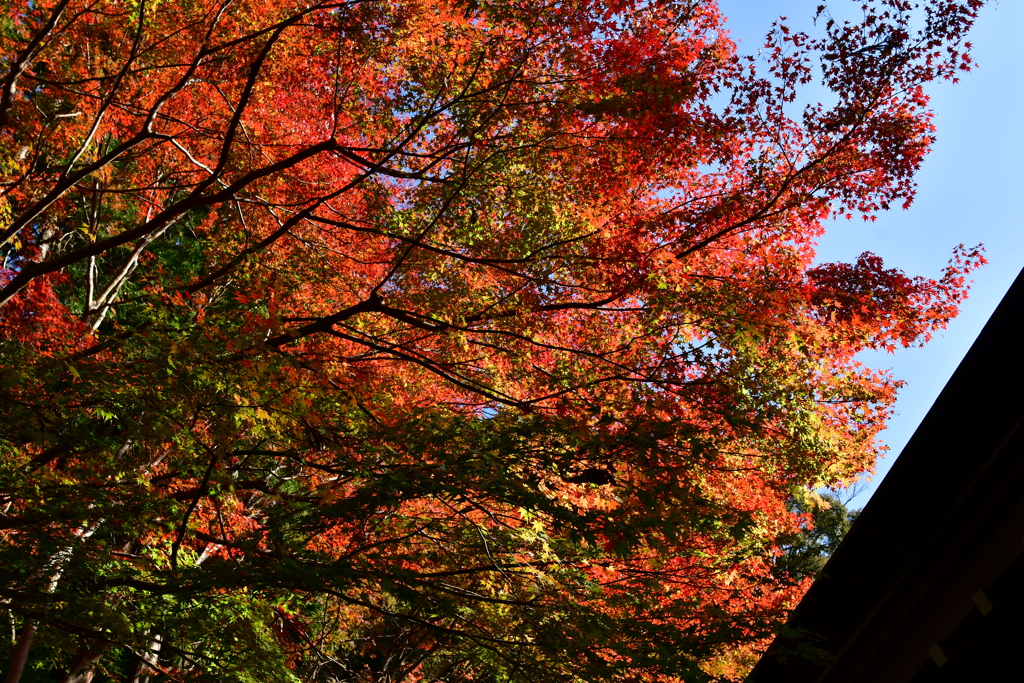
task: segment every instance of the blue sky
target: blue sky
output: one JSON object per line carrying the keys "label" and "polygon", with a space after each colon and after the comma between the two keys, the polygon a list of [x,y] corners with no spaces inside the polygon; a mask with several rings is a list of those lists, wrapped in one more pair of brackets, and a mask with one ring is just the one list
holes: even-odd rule
{"label": "blue sky", "polygon": [[[883,257],[888,267],[899,267],[909,275],[938,276],[955,245],[984,243],[989,264],[974,273],[970,297],[948,329],[921,349],[904,349],[892,354],[865,354],[862,360],[873,367],[889,368],[908,384],[900,392],[895,415],[883,437],[892,450],[878,465],[878,475],[850,503],[858,508],[864,504],[914,431],[1019,271],[1024,267],[1024,114],[1024,1],[1004,0],[985,6],[970,38],[977,67],[955,84],[941,83],[930,89],[938,129],[937,142],[917,178],[920,189],[910,210],[894,210],[880,215],[875,223],[867,224],[860,220],[832,222],[820,246],[819,257],[822,261],[850,261],[866,250]],[[784,15],[792,28],[814,31],[811,19],[822,0],[718,0],[731,34],[742,53],[756,53],[773,21]],[[853,16],[861,1],[837,0],[827,3],[834,17]],[[1016,340],[1008,340],[1007,351],[1013,354]]]}

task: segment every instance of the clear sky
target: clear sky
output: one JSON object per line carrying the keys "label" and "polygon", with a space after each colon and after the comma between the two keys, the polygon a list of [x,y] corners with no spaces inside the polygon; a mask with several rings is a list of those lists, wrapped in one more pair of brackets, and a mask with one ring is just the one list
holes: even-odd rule
{"label": "clear sky", "polygon": [[[970,297],[948,329],[922,349],[904,349],[892,354],[865,354],[861,360],[873,367],[889,368],[908,384],[900,393],[895,415],[883,437],[892,450],[878,465],[878,474],[851,503],[855,507],[863,506],[930,407],[1019,271],[1024,267],[1024,90],[1024,1],[1005,0],[985,6],[970,38],[977,67],[955,84],[942,83],[930,89],[937,128],[937,142],[917,178],[920,189],[910,210],[892,210],[870,225],[859,220],[832,222],[818,252],[821,261],[850,261],[866,250],[883,257],[888,267],[899,267],[909,275],[938,276],[955,245],[984,243],[989,264],[974,273]],[[732,35],[742,53],[756,53],[773,21],[784,15],[792,28],[814,32],[811,20],[821,0],[718,0]],[[827,3],[834,17],[853,16],[862,1],[836,0]],[[1007,353],[1024,352],[1024,342],[1007,339]]]}

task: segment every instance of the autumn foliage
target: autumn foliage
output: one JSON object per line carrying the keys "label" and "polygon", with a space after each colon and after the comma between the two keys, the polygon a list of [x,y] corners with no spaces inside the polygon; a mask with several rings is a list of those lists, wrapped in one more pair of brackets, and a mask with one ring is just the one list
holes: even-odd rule
{"label": "autumn foliage", "polygon": [[[70,680],[293,681],[696,681],[729,674],[770,635],[807,586],[779,568],[778,540],[806,522],[786,508],[795,491],[842,485],[871,469],[898,381],[858,363],[858,351],[921,344],[954,317],[980,253],[960,247],[939,279],[906,276],[867,253],[851,264],[815,264],[815,244],[831,216],[866,217],[908,203],[933,131],[924,86],[970,67],[965,38],[979,1],[871,2],[858,23],[835,22],[820,8],[815,37],[775,25],[760,57],[739,57],[714,2],[502,0],[223,0],[9,0],[0,13],[0,597],[18,629],[8,660],[11,671],[54,671]],[[816,79],[830,92],[830,105],[798,106],[798,93]]]}

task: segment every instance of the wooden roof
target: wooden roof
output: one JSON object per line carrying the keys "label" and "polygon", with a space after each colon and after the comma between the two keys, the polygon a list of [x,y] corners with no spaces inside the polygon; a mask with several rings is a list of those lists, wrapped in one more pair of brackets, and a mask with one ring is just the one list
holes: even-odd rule
{"label": "wooden roof", "polygon": [[[887,683],[1005,679],[1001,671],[1018,669],[1019,649],[1024,641],[1024,428],[1024,273],[1018,277],[832,558],[792,615],[789,624],[804,634],[779,636],[748,678],[748,683],[843,683],[856,681]],[[811,644],[824,651],[824,661],[814,662],[794,653],[799,647]]]}

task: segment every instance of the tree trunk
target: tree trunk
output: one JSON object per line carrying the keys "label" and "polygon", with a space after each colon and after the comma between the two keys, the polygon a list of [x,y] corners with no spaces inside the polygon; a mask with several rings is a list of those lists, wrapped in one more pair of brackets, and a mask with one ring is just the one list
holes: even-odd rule
{"label": "tree trunk", "polygon": [[35,624],[30,620],[26,620],[25,624],[22,630],[17,642],[12,650],[10,666],[6,677],[4,683],[19,683],[26,664],[28,656],[34,636],[35,630]]}

